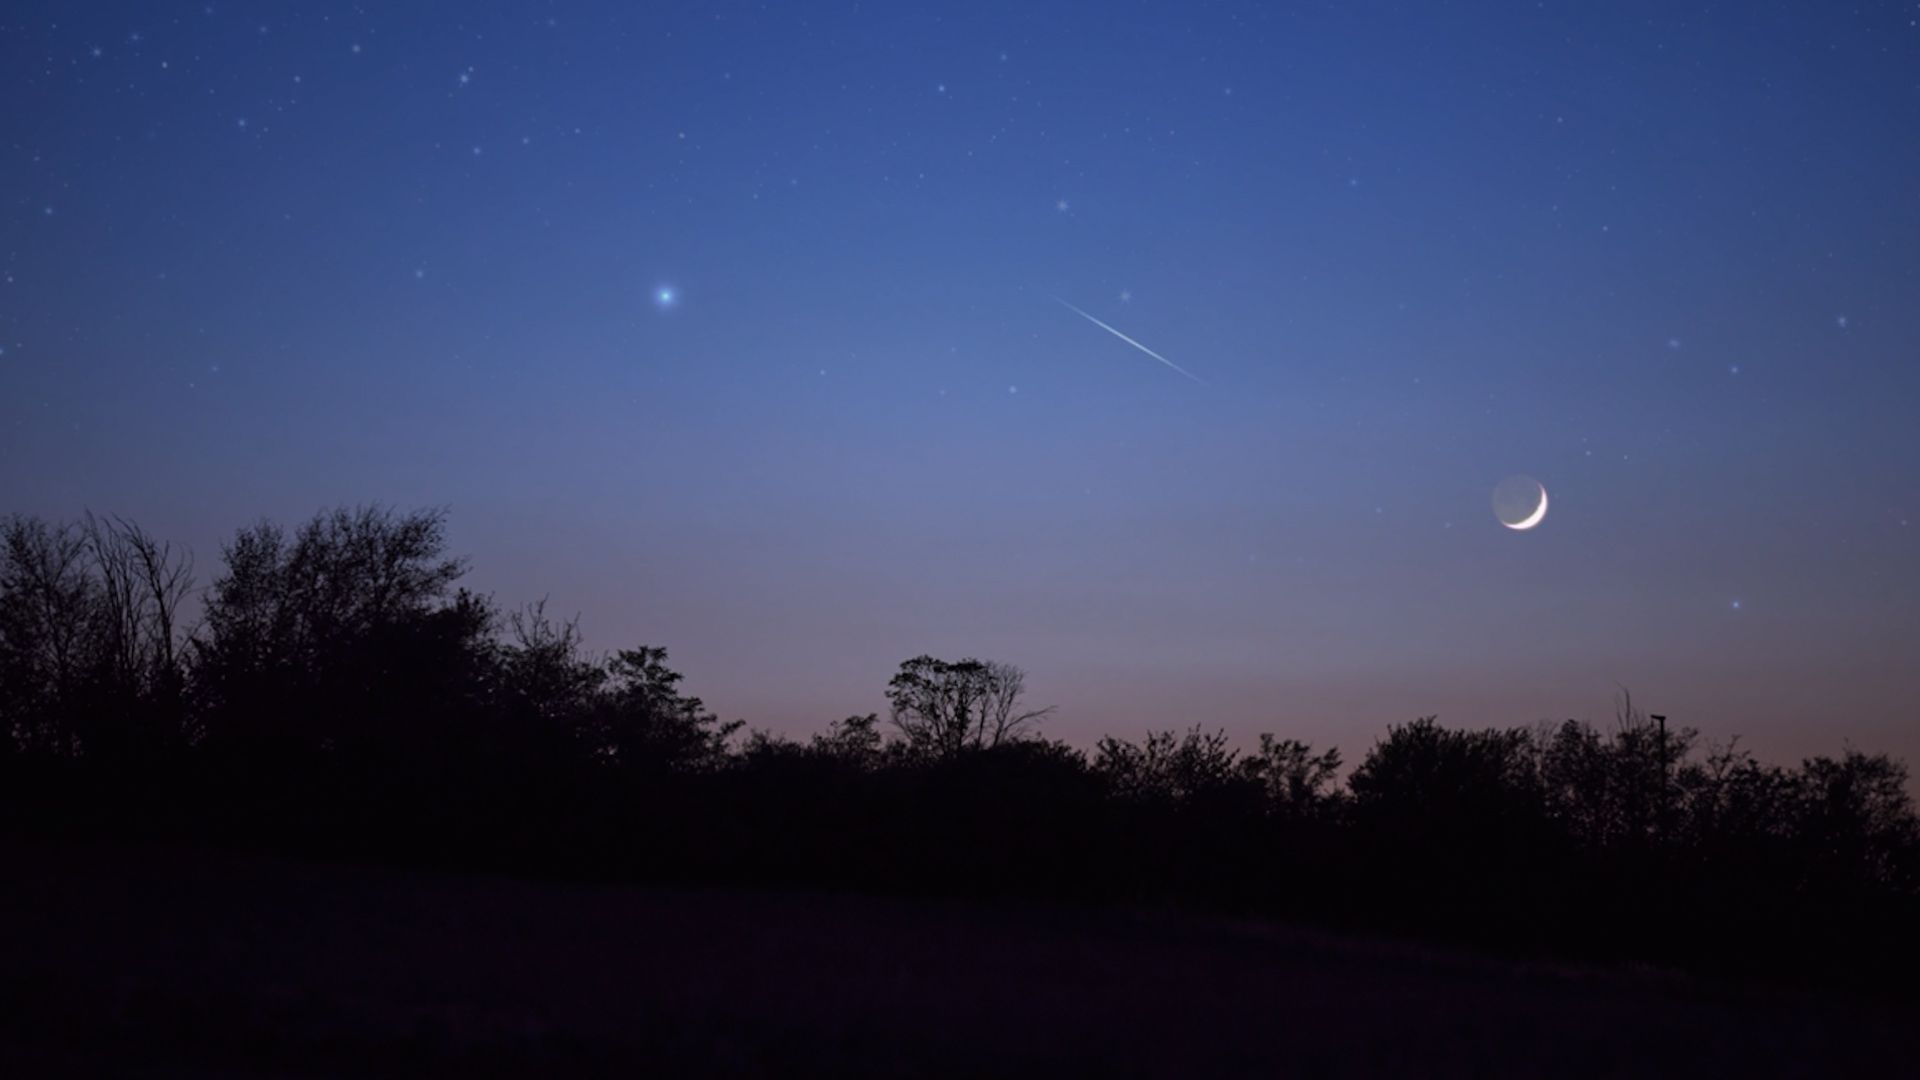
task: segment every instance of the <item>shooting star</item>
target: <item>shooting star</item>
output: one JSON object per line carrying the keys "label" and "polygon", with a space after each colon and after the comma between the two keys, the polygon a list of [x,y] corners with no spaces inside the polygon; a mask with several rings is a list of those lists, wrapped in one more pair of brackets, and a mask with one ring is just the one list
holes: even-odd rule
{"label": "shooting star", "polygon": [[1065,307],[1178,373],[1203,386],[1207,385],[1204,381],[1138,341],[1074,305],[1056,296],[1052,298]]}

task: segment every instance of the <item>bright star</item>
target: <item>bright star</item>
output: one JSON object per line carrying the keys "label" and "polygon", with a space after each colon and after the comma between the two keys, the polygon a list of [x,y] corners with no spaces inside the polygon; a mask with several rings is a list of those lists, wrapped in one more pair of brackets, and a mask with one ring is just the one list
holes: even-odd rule
{"label": "bright star", "polygon": [[676,306],[679,298],[677,290],[671,285],[661,285],[654,291],[654,299],[656,306],[664,310]]}

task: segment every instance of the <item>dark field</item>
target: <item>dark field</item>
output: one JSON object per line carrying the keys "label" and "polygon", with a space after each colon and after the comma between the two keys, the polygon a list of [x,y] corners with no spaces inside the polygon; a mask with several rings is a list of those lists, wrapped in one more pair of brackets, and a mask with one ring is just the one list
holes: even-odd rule
{"label": "dark field", "polygon": [[852,897],[526,883],[208,856],[11,851],[0,897],[0,1073],[231,1076],[428,1073],[458,1075],[690,1072],[741,1074],[1461,1075],[1909,1075],[1920,1041],[1912,1007],[1728,988],[1659,973],[1559,968],[1354,940],[1281,927],[1154,914]]}

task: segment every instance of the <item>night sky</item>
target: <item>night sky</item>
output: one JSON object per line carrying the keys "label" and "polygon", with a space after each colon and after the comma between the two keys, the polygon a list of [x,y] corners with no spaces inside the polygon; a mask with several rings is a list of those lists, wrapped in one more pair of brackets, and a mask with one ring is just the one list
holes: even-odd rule
{"label": "night sky", "polygon": [[[1920,759],[1920,448],[1920,7],[1913,3],[1663,3],[1068,3],[8,4],[0,28],[0,513],[118,512],[194,549],[204,581],[235,527],[351,502],[444,507],[477,589],[579,617],[592,648],[660,644],[722,715],[793,733],[874,708],[896,663],[919,652],[1017,662],[1068,741],[1199,723],[1362,748],[1389,725],[1429,713],[1466,725],[1612,718],[1615,693],[1780,761],[1853,744]],[[1503,528],[1493,490],[1521,473],[1547,486],[1551,513],[1531,531]]]}

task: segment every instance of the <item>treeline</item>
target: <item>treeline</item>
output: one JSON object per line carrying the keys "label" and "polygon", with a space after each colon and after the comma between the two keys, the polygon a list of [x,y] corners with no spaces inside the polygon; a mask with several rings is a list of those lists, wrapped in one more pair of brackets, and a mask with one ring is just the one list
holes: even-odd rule
{"label": "treeline", "polygon": [[466,565],[446,555],[442,514],[366,508],[325,512],[292,532],[261,522],[231,540],[188,628],[181,613],[198,586],[186,557],[127,521],[91,518],[65,526],[16,516],[0,527],[0,813],[15,836],[230,845],[273,851],[595,878],[769,884],[1190,905],[1456,940],[1527,953],[1649,961],[1729,973],[1897,988],[1911,984],[1920,901],[1920,826],[1898,761],[1853,750],[1784,768],[1650,720],[1626,702],[1615,723],[1456,731],[1424,718],[1389,730],[1343,779],[1340,754],[1265,734],[1250,752],[1199,726],[1099,742],[1091,754],[1045,738],[1016,666],[912,657],[891,677],[888,715],[851,716],[802,742],[723,720],[682,689],[663,649],[644,646],[599,657],[539,605],[508,611],[458,586]]}

